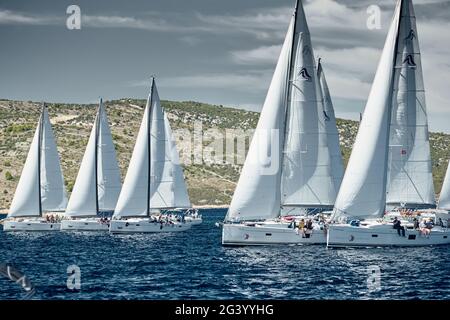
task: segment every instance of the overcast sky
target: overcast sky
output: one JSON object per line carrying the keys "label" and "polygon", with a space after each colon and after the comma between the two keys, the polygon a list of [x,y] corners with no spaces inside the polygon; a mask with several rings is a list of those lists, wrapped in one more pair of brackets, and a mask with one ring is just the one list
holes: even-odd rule
{"label": "overcast sky", "polygon": [[[294,5],[295,0],[95,0],[53,0],[20,0],[10,1],[0,0],[0,98],[56,102],[95,102],[100,96],[107,100],[126,97],[147,98],[150,75],[156,75],[161,98],[172,100],[191,100],[260,110],[269,84]],[[316,55],[321,56],[338,117],[357,119],[364,107],[394,8],[395,0],[303,0]],[[450,0],[414,0],[422,55],[430,130],[450,132],[450,4]],[[81,30],[68,30],[66,26],[66,8],[75,3],[81,8]],[[367,9],[371,4],[381,7],[381,29],[369,30],[366,23],[368,16]]]}

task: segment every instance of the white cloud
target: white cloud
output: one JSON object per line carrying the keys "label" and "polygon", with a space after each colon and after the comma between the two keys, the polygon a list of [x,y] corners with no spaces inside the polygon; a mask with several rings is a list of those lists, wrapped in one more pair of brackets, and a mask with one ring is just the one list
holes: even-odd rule
{"label": "white cloud", "polygon": [[31,15],[5,10],[0,9],[0,24],[10,24],[15,25],[13,24],[28,25],[49,25],[57,23],[59,19],[54,17],[40,16]]}
{"label": "white cloud", "polygon": [[[247,92],[248,91],[262,91],[267,90],[272,71],[264,70],[266,71],[259,71],[249,72],[245,74],[235,73],[220,73],[202,74],[183,76],[179,76],[163,78],[158,81],[158,85],[162,87],[178,88],[217,89],[228,89]],[[151,83],[147,80],[134,82],[129,84],[131,86],[141,86],[148,87]]]}
{"label": "white cloud", "polygon": [[276,62],[281,50],[281,45],[273,45],[271,46],[262,46],[254,49],[246,50],[239,50],[231,52],[232,59],[237,63],[246,64],[272,64]]}

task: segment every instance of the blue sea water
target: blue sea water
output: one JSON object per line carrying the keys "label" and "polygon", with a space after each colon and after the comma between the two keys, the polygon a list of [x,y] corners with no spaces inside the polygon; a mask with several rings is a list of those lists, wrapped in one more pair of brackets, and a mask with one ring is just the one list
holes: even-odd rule
{"label": "blue sea water", "polygon": [[[218,221],[222,221],[226,211],[222,209],[202,210],[204,223],[186,232],[174,234],[111,235],[107,233],[28,233],[24,234],[0,233],[0,263],[9,263],[26,275],[34,285],[36,290],[33,299],[450,299],[450,247],[347,249],[334,250],[319,246],[221,247],[221,229],[213,225]],[[17,283],[0,276],[0,299],[19,299],[24,297],[24,292]],[[79,266],[81,273],[81,289],[75,292],[67,288],[67,268],[71,265]],[[375,280],[372,270],[376,271]]]}

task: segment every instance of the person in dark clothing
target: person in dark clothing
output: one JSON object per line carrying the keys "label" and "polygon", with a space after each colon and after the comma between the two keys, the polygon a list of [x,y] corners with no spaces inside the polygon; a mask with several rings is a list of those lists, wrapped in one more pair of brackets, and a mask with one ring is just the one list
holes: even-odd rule
{"label": "person in dark clothing", "polygon": [[405,229],[401,224],[400,220],[396,219],[398,218],[396,216],[393,221],[393,228],[398,230],[397,231],[399,236],[402,235],[404,238],[405,236]]}
{"label": "person in dark clothing", "polygon": [[419,224],[420,226],[418,219],[416,218],[413,219],[414,225],[414,229],[417,230],[420,228]]}

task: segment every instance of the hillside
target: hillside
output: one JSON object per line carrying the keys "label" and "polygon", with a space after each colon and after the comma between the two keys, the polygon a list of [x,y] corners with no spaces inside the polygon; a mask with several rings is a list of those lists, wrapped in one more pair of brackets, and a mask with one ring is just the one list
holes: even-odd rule
{"label": "hillside", "polygon": [[[258,113],[195,102],[184,102],[162,101],[162,105],[167,111],[170,122],[177,138],[180,155],[185,166],[185,172],[191,201],[196,205],[228,205],[231,199],[245,155],[244,151],[248,147],[249,137],[258,120]],[[9,208],[39,116],[39,103],[0,100],[0,209]],[[49,104],[48,108],[57,141],[67,188],[70,193],[73,186],[93,122],[97,105],[59,104]],[[142,116],[146,100],[125,99],[105,102],[107,110],[123,178],[124,178]],[[450,154],[450,135],[439,133],[432,133],[430,138],[432,149],[433,169],[436,191],[440,190]],[[338,126],[344,160],[346,164],[357,132],[358,122],[338,118]],[[242,152],[232,161],[229,157],[219,164],[217,150],[230,148],[236,139],[241,139],[236,148]],[[189,141],[199,140],[203,131],[203,141],[191,151]],[[219,142],[213,138],[227,137],[226,142]],[[239,130],[232,135],[230,129]]]}

